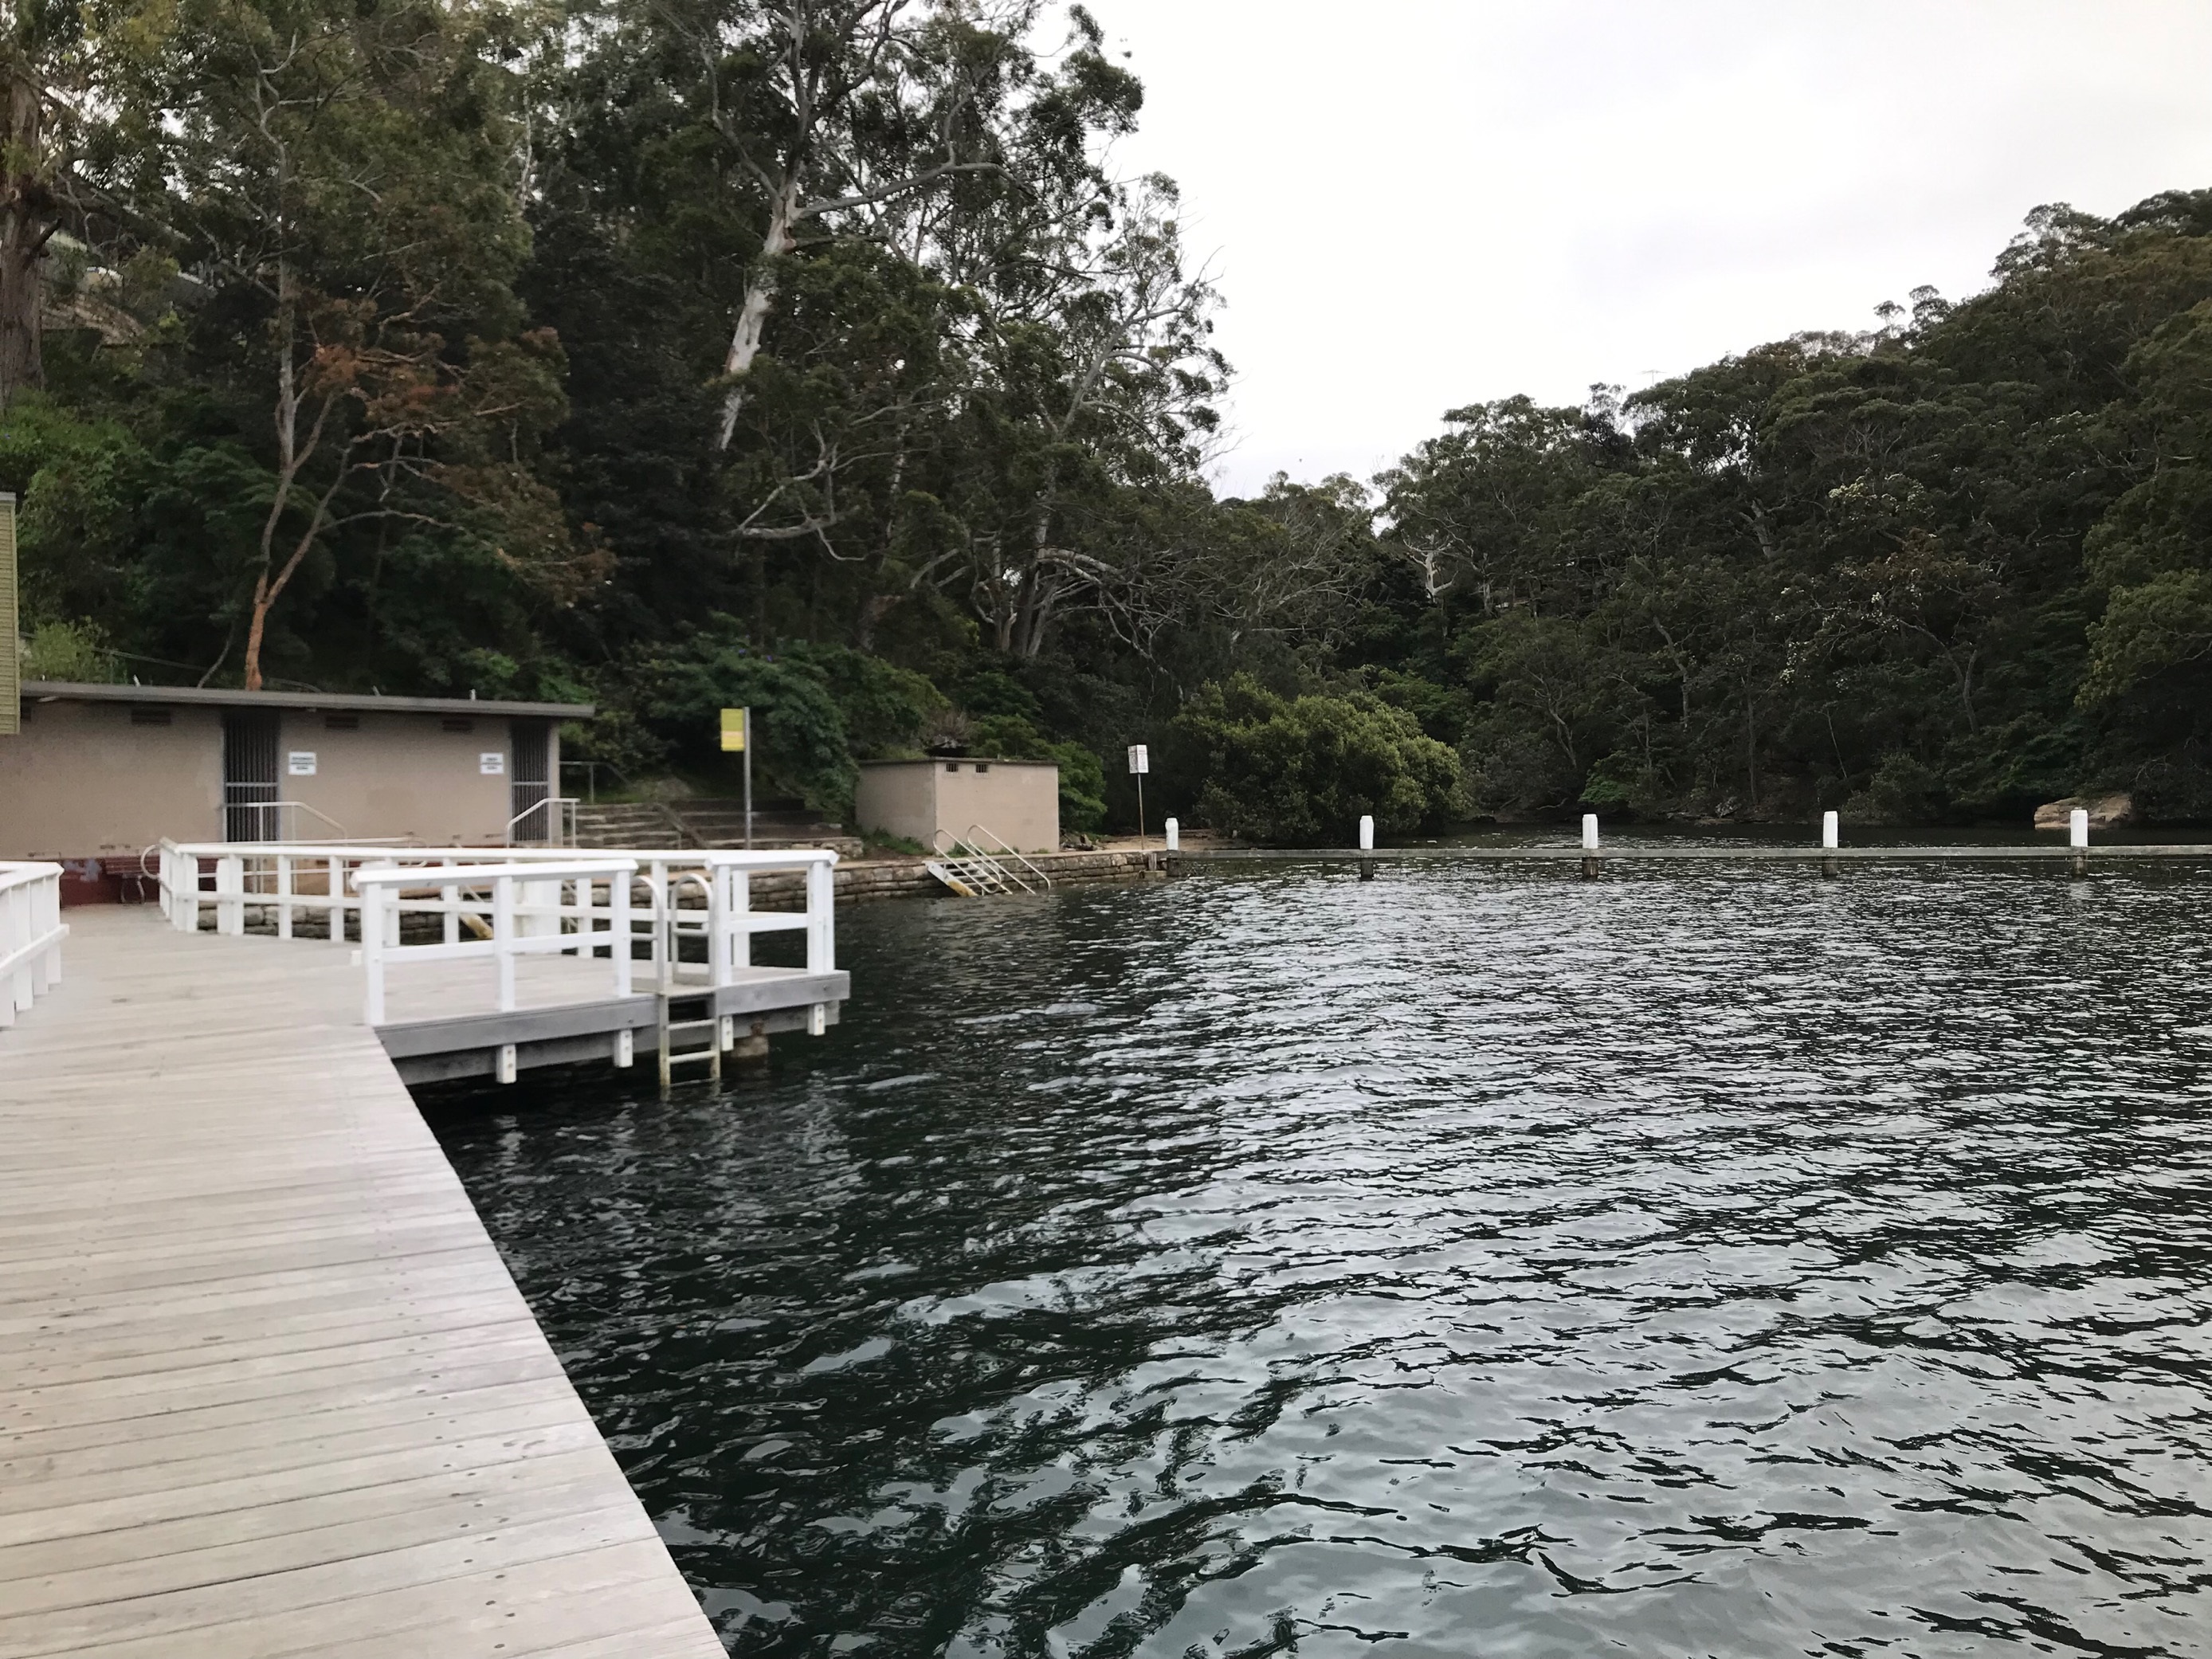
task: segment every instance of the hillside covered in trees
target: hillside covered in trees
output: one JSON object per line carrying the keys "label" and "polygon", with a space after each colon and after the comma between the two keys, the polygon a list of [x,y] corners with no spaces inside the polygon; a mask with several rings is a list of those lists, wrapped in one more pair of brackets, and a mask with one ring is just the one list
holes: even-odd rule
{"label": "hillside covered in trees", "polygon": [[712,711],[741,702],[761,710],[769,783],[835,815],[848,806],[855,759],[942,747],[1060,759],[1072,823],[1129,819],[1121,745],[1155,745],[1154,800],[1249,835],[1338,841],[1362,811],[1395,831],[1574,811],[1798,821],[1827,805],[1869,819],[2019,818],[2036,801],[2088,788],[2129,788],[2154,819],[2212,818],[2212,190],[2159,195],[2111,220],[2041,209],[1968,301],[1919,291],[1869,333],[1800,335],[1640,392],[1557,409],[1516,398],[1464,408],[1379,478],[1279,479],[1256,500],[1219,499],[1205,480],[1230,369],[1209,343],[1218,296],[1180,239],[1173,183],[1116,174],[1111,142],[1139,119],[1141,85],[1080,9],[870,0],[586,0],[564,7],[390,0],[19,0],[9,13],[0,231],[0,486],[20,492],[29,672],[43,677],[594,699],[607,714],[569,744],[617,780],[715,782]]}

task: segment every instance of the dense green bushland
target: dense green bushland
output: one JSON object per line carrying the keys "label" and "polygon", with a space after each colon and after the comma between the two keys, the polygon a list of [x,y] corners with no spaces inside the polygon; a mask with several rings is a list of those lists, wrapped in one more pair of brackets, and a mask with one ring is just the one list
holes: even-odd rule
{"label": "dense green bushland", "polygon": [[2081,788],[2130,788],[2154,817],[2212,817],[2212,191],[2157,196],[2112,220],[2039,210],[1971,300],[1917,292],[1866,334],[1797,336],[1628,397],[1602,387],[1576,409],[1513,399],[1468,407],[1379,479],[1279,480],[1254,500],[1218,500],[1203,481],[1226,368],[1208,341],[1217,296],[1181,248],[1172,183],[1108,170],[1142,93],[1080,10],[841,0],[586,0],[562,8],[420,0],[28,0],[9,11],[0,228],[0,485],[20,492],[32,672],[173,681],[594,698],[609,712],[572,746],[635,782],[669,773],[719,787],[712,711],[751,702],[769,787],[840,811],[862,757],[949,746],[1060,761],[1071,825],[1133,819],[1122,744],[1155,745],[1154,806],[1274,840],[1343,840],[1362,811],[1400,835],[1467,817],[1571,811],[1794,818],[1826,806],[1898,820],[1998,816]]}

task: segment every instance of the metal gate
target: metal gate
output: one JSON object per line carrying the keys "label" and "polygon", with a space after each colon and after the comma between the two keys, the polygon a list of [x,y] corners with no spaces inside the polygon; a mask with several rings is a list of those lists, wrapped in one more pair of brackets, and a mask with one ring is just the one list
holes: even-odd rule
{"label": "metal gate", "polygon": [[547,842],[555,840],[550,766],[551,721],[542,719],[518,718],[510,721],[512,762],[510,782],[511,842]]}
{"label": "metal gate", "polygon": [[265,841],[276,838],[278,830],[278,715],[271,710],[225,710],[222,715],[223,750],[223,839],[229,842]]}

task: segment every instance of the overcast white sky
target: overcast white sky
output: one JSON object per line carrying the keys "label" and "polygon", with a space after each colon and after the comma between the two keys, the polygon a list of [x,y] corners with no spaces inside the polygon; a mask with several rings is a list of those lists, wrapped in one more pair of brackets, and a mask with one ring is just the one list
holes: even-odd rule
{"label": "overcast white sky", "polygon": [[1547,401],[1578,402],[1593,381],[1638,387],[1719,356],[1804,329],[1872,327],[1874,306],[1926,282],[1955,299],[1984,286],[1991,261],[2034,205],[2059,200],[2107,215],[2163,188],[2212,186],[2212,3],[2184,0],[1091,0],[1092,10],[1148,88],[1142,131],[1116,150],[1123,172],[1166,171],[1182,183],[1189,244],[1213,261],[1227,301],[1217,337],[1237,371],[1221,487],[1249,493],[1273,472],[1368,476],[1437,428],[1444,409],[1523,391]]}

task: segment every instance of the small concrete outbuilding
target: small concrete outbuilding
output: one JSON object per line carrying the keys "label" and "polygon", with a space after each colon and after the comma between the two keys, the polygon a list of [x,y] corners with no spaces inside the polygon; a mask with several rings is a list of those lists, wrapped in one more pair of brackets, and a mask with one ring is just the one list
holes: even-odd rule
{"label": "small concrete outbuilding", "polygon": [[122,897],[117,881],[137,875],[141,853],[161,841],[404,840],[434,845],[496,845],[557,839],[558,722],[592,716],[590,705],[30,681],[21,686],[21,732],[0,737],[0,858],[58,860],[69,869],[73,898]]}
{"label": "small concrete outbuilding", "polygon": [[862,833],[907,838],[934,852],[939,831],[954,839],[966,839],[972,826],[988,832],[1009,847],[1024,853],[1058,850],[1060,841],[1058,766],[1054,763],[960,757],[919,760],[861,763],[854,813]]}

